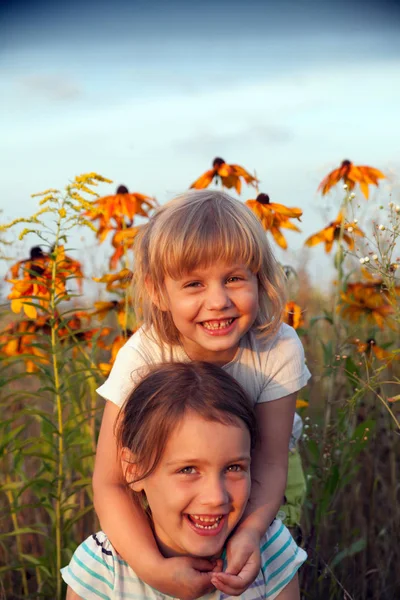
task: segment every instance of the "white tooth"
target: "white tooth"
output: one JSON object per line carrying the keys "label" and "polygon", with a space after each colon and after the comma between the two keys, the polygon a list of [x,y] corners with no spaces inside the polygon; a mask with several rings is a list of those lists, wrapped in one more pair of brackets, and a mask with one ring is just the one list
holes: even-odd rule
{"label": "white tooth", "polygon": [[215,330],[227,327],[232,323],[233,319],[226,319],[228,320],[221,321],[217,323],[205,322],[202,324],[208,329]]}

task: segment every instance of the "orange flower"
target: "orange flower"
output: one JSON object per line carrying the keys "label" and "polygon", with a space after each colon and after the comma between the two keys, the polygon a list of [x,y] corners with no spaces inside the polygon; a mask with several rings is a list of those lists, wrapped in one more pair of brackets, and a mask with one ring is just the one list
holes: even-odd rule
{"label": "orange flower", "polygon": [[50,299],[53,274],[53,261],[56,260],[56,272],[54,284],[57,299],[69,300],[66,288],[66,281],[71,278],[83,278],[81,263],[65,255],[64,246],[58,246],[56,250],[53,249],[51,254],[44,253],[39,246],[31,249],[30,258],[17,263],[10,269],[11,278],[5,280],[12,284],[12,288],[8,298],[11,302],[11,308],[13,312],[18,313],[23,309],[28,318],[37,318],[37,308],[32,304],[38,304],[43,308],[47,308]]}
{"label": "orange flower", "polygon": [[48,265],[50,259],[48,254],[44,253],[40,246],[35,246],[30,249],[30,257],[19,261],[10,268],[10,278],[14,279],[18,279],[26,273],[29,275],[35,275],[43,273]]}
{"label": "orange flower", "polygon": [[[339,213],[335,221],[332,221],[329,225],[319,232],[311,236],[306,240],[305,245],[312,247],[322,242],[325,242],[325,252],[328,253],[332,250],[333,242],[339,240],[341,228],[344,219],[341,211]],[[343,227],[343,239],[351,250],[354,248],[354,241],[350,234],[360,236],[364,236],[364,233],[359,229],[355,223],[345,223]]]}
{"label": "orange flower", "polygon": [[294,302],[292,301],[286,303],[285,308],[284,316],[283,321],[295,329],[298,329],[304,325],[304,321],[301,307]]}
{"label": "orange flower", "polygon": [[110,259],[109,264],[110,271],[116,268],[119,260],[123,257],[127,249],[133,248],[134,240],[141,226],[137,226],[135,227],[130,227],[126,229],[118,230],[114,233],[112,240],[112,245],[115,249],[113,254]]}
{"label": "orange flower", "polygon": [[302,215],[302,210],[296,207],[290,208],[280,204],[270,202],[268,194],[260,193],[256,199],[247,200],[246,204],[256,215],[260,220],[265,230],[270,231],[277,244],[283,249],[287,249],[287,242],[280,229],[284,228],[300,232],[301,230],[295,225],[288,220],[294,218],[299,220]]}
{"label": "orange flower", "polygon": [[243,167],[234,164],[228,165],[222,158],[216,157],[212,164],[212,169],[207,171],[190,186],[190,188],[201,189],[207,188],[215,178],[216,182],[220,178],[222,185],[228,189],[235,188],[239,195],[241,191],[241,177],[248,184],[255,187],[259,181],[255,177],[248,173]]}
{"label": "orange flower", "polygon": [[124,300],[119,301],[115,300],[110,301],[99,301],[94,303],[95,310],[92,314],[92,316],[97,316],[102,321],[108,314],[116,311],[119,325],[123,328],[125,327],[126,317],[125,309],[126,305]]}
{"label": "orange flower", "polygon": [[364,316],[370,322],[377,324],[379,328],[383,328],[385,323],[392,327],[389,319],[394,311],[393,307],[388,303],[384,295],[369,294],[364,287],[352,287],[349,291],[341,292],[341,302],[337,309],[341,311],[343,317],[347,318],[351,321],[357,321]]}
{"label": "orange flower", "polygon": [[[13,279],[6,280],[12,284],[12,289],[7,298],[11,301],[11,310],[15,313],[19,313],[22,309],[28,318],[36,318],[37,314],[37,307],[32,304],[38,304],[43,308],[47,308],[50,297],[50,288],[51,274],[47,272],[34,280],[27,277],[21,280]],[[62,287],[58,292],[64,292],[64,287]]]}
{"label": "orange flower", "polygon": [[49,364],[49,359],[48,355],[44,349],[38,346],[37,339],[37,335],[38,327],[36,322],[26,319],[11,324],[4,330],[0,336],[0,353],[8,357],[20,356],[25,364],[28,373],[33,373],[39,370],[39,364]]}
{"label": "orange flower", "polygon": [[[400,295],[400,281],[396,280],[393,281],[394,286],[389,289],[386,284],[378,274],[372,273],[362,266],[361,271],[362,275],[365,280],[356,282],[348,282],[346,286],[346,291],[351,293],[356,289],[362,289],[365,295],[370,298],[375,297],[379,303],[379,299],[383,296],[390,301],[391,294]],[[396,285],[397,282],[399,285]]]}
{"label": "orange flower", "polygon": [[60,245],[57,250],[56,259],[56,274],[57,278],[62,279],[66,281],[72,278],[77,279],[78,286],[81,292],[82,290],[82,283],[84,275],[83,276],[82,266],[80,262],[70,257],[65,254],[64,246]]}
{"label": "orange flower", "polygon": [[83,214],[93,221],[99,220],[97,236],[102,243],[110,230],[114,229],[122,229],[125,217],[129,222],[129,227],[133,222],[134,216],[139,215],[144,217],[148,217],[151,210],[157,206],[156,200],[148,196],[138,193],[129,193],[128,189],[123,184],[117,188],[116,194],[100,198],[93,202],[91,208]]}
{"label": "orange flower", "polygon": [[110,359],[108,363],[99,363],[99,367],[102,373],[106,376],[111,372],[111,368],[114,363],[118,352],[126,342],[127,338],[129,338],[134,332],[128,329],[126,333],[126,337],[122,335],[118,335],[113,341],[111,347],[111,355]]}
{"label": "orange flower", "polygon": [[114,274],[107,274],[100,278],[93,278],[94,281],[101,283],[106,283],[106,290],[112,292],[121,290],[125,290],[129,285],[132,279],[133,275],[132,271],[126,268]]}
{"label": "orange flower", "polygon": [[309,406],[309,402],[302,399],[297,399],[296,402],[296,409],[306,408]]}
{"label": "orange flower", "polygon": [[351,343],[356,346],[357,351],[361,354],[365,354],[370,361],[373,355],[380,361],[385,361],[389,362],[395,358],[394,354],[393,354],[378,346],[374,338],[370,338],[365,341],[367,342],[362,342],[358,339],[351,340]]}
{"label": "orange flower", "polygon": [[378,186],[378,180],[385,178],[385,175],[377,169],[367,166],[355,166],[350,160],[344,160],[339,168],[335,169],[325,177],[319,185],[318,190],[322,190],[322,195],[324,195],[335,185],[341,180],[347,185],[350,191],[354,189],[356,183],[359,183],[362,192],[367,200],[368,199],[369,193],[369,184]]}

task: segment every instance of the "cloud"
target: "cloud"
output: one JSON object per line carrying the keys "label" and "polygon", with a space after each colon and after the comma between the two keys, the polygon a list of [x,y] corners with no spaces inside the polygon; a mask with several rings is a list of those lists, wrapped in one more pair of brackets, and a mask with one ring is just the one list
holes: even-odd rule
{"label": "cloud", "polygon": [[286,126],[268,124],[264,124],[245,126],[238,128],[234,128],[229,132],[223,132],[216,130],[215,125],[210,126],[210,129],[190,138],[184,138],[177,141],[173,144],[174,151],[178,153],[183,152],[189,152],[194,156],[196,155],[200,157],[209,156],[211,161],[217,151],[227,153],[225,158],[229,163],[229,157],[233,154],[233,150],[238,146],[257,146],[281,144],[285,144],[292,141],[295,136],[294,131]]}
{"label": "cloud", "polygon": [[51,101],[65,101],[74,99],[81,95],[82,91],[76,83],[70,79],[53,74],[34,74],[32,75],[27,75],[20,79],[20,82],[24,88],[30,92],[46,98]]}

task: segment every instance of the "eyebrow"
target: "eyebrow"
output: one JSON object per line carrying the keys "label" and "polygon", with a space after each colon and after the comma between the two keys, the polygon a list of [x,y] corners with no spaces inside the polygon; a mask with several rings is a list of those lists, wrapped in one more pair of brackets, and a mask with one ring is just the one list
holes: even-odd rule
{"label": "eyebrow", "polygon": [[[208,271],[206,267],[197,267],[190,271],[189,273],[185,272],[181,275],[180,279],[189,278],[196,277],[194,276],[199,276],[199,277],[204,274],[204,271]],[[226,269],[226,273],[228,274],[239,270],[242,271],[247,271],[251,270],[245,265],[241,264],[237,264],[232,266],[227,264]]]}
{"label": "eyebrow", "polygon": [[[210,464],[210,461],[200,459],[193,457],[189,457],[191,458],[173,460],[165,463],[166,466],[170,466],[186,464],[186,465],[197,464]],[[249,453],[248,455],[244,455],[237,457],[233,458],[225,463],[228,464],[239,462],[249,462],[251,458]]]}

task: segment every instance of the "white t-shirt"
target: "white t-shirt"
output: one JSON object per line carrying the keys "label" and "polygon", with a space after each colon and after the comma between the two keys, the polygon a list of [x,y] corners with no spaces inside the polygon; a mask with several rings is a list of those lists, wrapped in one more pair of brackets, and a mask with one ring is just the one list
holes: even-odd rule
{"label": "white t-shirt", "polygon": [[[283,323],[275,337],[260,340],[251,329],[240,341],[239,347],[234,358],[222,367],[240,383],[254,403],[272,401],[288,395],[304,387],[310,377],[310,373],[305,363],[303,347],[295,329]],[[147,333],[142,326],[137,332],[132,335],[118,353],[110,374],[105,383],[96,390],[104,398],[121,407],[137,383],[146,373],[147,367],[166,362],[186,362],[190,361],[182,346],[174,346],[156,343],[151,331]]]}

